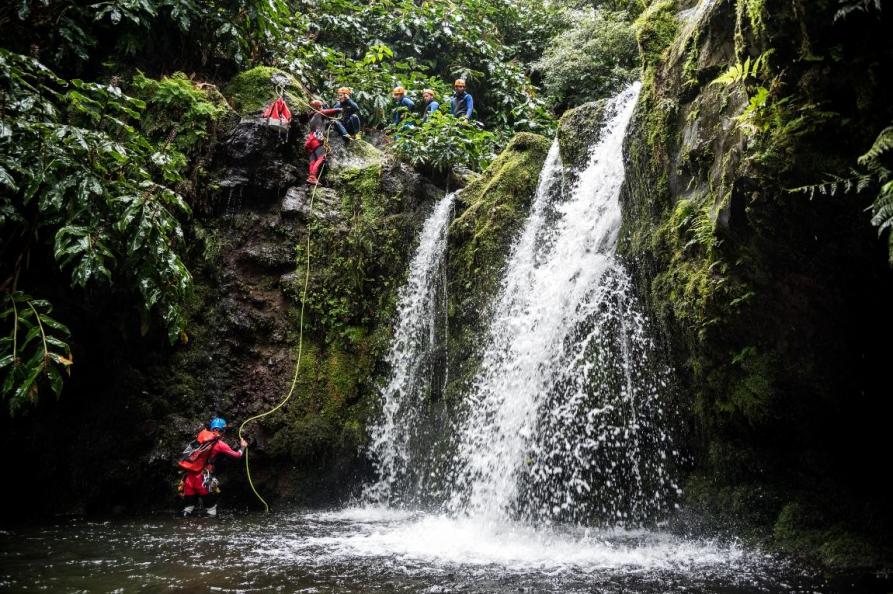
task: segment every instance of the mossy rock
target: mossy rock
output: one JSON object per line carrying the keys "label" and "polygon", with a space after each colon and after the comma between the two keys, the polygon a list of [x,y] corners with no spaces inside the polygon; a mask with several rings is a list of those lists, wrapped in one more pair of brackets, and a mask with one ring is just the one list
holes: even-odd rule
{"label": "mossy rock", "polygon": [[269,102],[275,98],[278,89],[284,87],[286,102],[293,113],[304,111],[308,108],[307,93],[296,79],[286,72],[272,67],[259,66],[236,75],[224,88],[223,92],[233,109],[243,116],[255,114],[263,109]]}
{"label": "mossy rock", "polygon": [[589,149],[599,138],[604,122],[606,99],[583,104],[564,113],[560,120],[557,134],[562,162],[567,166],[575,168],[581,168],[585,166],[588,159]]}
{"label": "mossy rock", "polygon": [[375,168],[375,187],[377,191],[381,174],[380,169],[387,159],[387,155],[371,144],[362,140],[356,139],[346,144],[339,140],[330,138],[332,149],[329,161],[329,168],[328,179],[333,183],[346,175],[351,177],[350,172],[355,170]]}
{"label": "mossy rock", "polygon": [[673,43],[679,26],[677,15],[678,8],[674,0],[658,0],[650,5],[638,18],[633,24],[640,53],[645,67],[652,66],[660,62],[666,49]]}
{"label": "mossy rock", "polygon": [[787,553],[817,560],[827,567],[852,570],[878,567],[883,564],[884,553],[883,549],[864,536],[857,533],[842,523],[830,523],[828,517],[818,507],[794,500],[783,507],[772,530],[775,544]]}
{"label": "mossy rock", "polygon": [[451,224],[450,233],[461,244],[456,255],[461,271],[457,279],[486,290],[494,284],[510,242],[526,215],[538,183],[538,178],[550,146],[549,140],[536,134],[520,133],[511,140],[505,149],[483,174],[462,191],[460,199],[465,206],[464,212]]}
{"label": "mossy rock", "polygon": [[527,132],[515,136],[488,169],[475,179],[458,195],[457,209],[464,209],[451,225],[449,233],[449,299],[448,310],[450,329],[450,382],[446,390],[446,399],[463,392],[462,385],[472,377],[476,368],[477,345],[485,327],[484,316],[498,286],[500,273],[513,240],[527,215],[538,184],[539,175],[550,147],[550,141],[544,137]]}

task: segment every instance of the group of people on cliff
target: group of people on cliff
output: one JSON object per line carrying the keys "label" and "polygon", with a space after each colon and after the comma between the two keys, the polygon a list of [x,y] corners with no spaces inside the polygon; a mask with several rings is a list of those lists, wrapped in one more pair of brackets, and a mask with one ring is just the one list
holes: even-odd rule
{"label": "group of people on cliff", "polygon": [[[319,100],[314,100],[309,103],[311,110],[308,133],[304,145],[309,159],[307,183],[317,185],[328,154],[326,143],[328,126],[333,126],[345,142],[350,142],[361,131],[360,108],[351,97],[353,91],[347,87],[340,87],[337,91],[337,99],[330,108]],[[416,107],[416,103],[408,97],[405,87],[397,86],[392,90],[393,106],[391,117],[392,125],[399,128],[406,117],[418,110],[423,121],[440,108],[434,89],[423,89],[420,109]],[[455,117],[473,120],[474,104],[473,97],[467,92],[465,79],[457,79],[454,83],[454,92],[449,101],[449,113]]]}

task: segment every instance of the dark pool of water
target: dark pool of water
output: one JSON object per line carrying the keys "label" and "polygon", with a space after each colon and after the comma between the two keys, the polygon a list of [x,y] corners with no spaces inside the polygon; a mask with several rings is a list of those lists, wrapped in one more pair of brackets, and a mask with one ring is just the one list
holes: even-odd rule
{"label": "dark pool of water", "polygon": [[40,527],[8,528],[0,531],[0,592],[562,592],[686,592],[749,593],[862,591],[844,581],[831,584],[813,571],[729,543],[683,539],[661,532],[530,527],[476,519],[455,519],[434,515],[370,508],[361,508],[327,512],[274,513],[267,515],[226,515],[217,519],[181,519],[165,516],[101,521],[71,520]]}

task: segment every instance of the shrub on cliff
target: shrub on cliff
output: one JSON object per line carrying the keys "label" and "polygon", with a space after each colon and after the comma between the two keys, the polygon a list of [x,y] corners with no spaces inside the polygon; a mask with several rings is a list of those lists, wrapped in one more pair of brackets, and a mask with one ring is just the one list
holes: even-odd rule
{"label": "shrub on cliff", "polygon": [[638,56],[635,35],[625,13],[597,10],[576,21],[572,29],[557,36],[545,51],[541,59],[534,64],[535,69],[542,72],[545,90],[552,102],[560,109],[575,106],[592,100],[611,96],[622,87],[635,79],[637,75]]}
{"label": "shrub on cliff", "polygon": [[428,166],[440,171],[447,171],[459,165],[479,172],[495,158],[497,139],[495,135],[480,128],[473,123],[461,118],[457,118],[442,111],[432,112],[424,121],[413,115],[402,122],[394,141],[393,148],[396,154],[413,165],[421,165]]}

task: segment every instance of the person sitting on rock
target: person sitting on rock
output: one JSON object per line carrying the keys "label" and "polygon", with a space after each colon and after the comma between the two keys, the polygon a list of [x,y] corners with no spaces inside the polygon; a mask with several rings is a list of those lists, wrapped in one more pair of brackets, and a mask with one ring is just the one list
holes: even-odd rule
{"label": "person sitting on rock", "polygon": [[406,94],[405,88],[401,86],[398,86],[393,89],[392,94],[395,103],[395,107],[392,113],[392,122],[394,126],[398,126],[407,113],[411,111],[414,106],[414,102],[407,97]]}
{"label": "person sitting on rock", "polygon": [[222,417],[214,417],[210,422],[209,427],[199,432],[195,441],[187,447],[178,464],[186,472],[180,483],[179,489],[185,505],[180,513],[184,517],[194,515],[199,498],[203,502],[206,515],[210,517],[216,517],[220,490],[218,481],[214,474],[214,464],[219,455],[224,455],[230,458],[241,459],[248,445],[246,439],[240,439],[240,446],[234,450],[221,439],[227,423]]}
{"label": "person sitting on rock", "polygon": [[341,108],[334,108],[326,109],[321,101],[313,100],[309,104],[313,112],[309,125],[309,130],[304,147],[308,154],[308,174],[307,183],[315,185],[319,183],[319,178],[326,161],[328,150],[325,142],[327,128],[333,118],[341,112]]}
{"label": "person sitting on rock", "polygon": [[341,109],[341,116],[339,120],[335,120],[334,123],[345,142],[349,142],[360,130],[361,124],[359,116],[359,107],[350,97],[352,90],[347,87],[340,87],[337,91],[339,97],[334,107]]}
{"label": "person sitting on rock", "polygon": [[435,98],[436,95],[434,89],[424,89],[422,95],[424,102],[424,110],[422,119],[426,120],[430,114],[438,110],[440,105]]}
{"label": "person sitting on rock", "polygon": [[466,92],[466,84],[464,79],[457,79],[454,83],[455,94],[450,100],[450,111],[453,116],[460,117],[470,120],[472,119],[474,104],[472,96]]}

